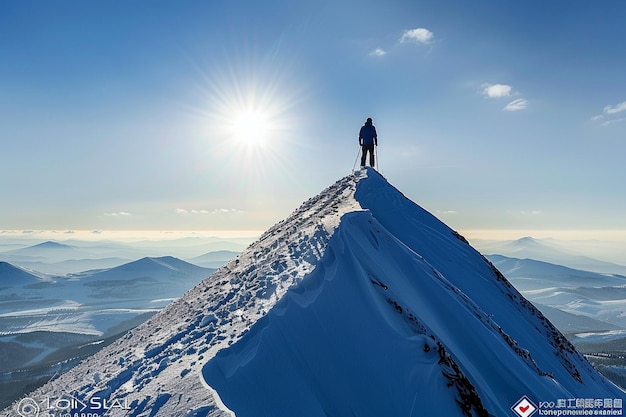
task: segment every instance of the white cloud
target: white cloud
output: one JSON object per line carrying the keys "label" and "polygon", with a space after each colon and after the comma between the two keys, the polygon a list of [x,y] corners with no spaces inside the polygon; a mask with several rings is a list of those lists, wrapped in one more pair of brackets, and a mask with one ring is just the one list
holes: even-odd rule
{"label": "white cloud", "polygon": [[243,211],[236,209],[228,209],[222,208],[211,210],[212,211],[201,209],[203,210],[194,209],[190,209],[178,208],[174,211],[178,214],[185,215],[203,215],[212,214],[210,215],[221,214],[243,213]]}
{"label": "white cloud", "polygon": [[619,123],[625,121],[626,121],[626,118],[616,118],[618,119],[614,119],[608,120],[602,123],[602,126],[608,126],[615,123]]}
{"label": "white cloud", "polygon": [[512,86],[503,84],[484,84],[483,94],[489,98],[498,98],[510,96],[512,91]]}
{"label": "white cloud", "polygon": [[542,211],[540,210],[532,210],[528,211],[521,211],[520,213],[523,215],[538,215],[542,214]]}
{"label": "white cloud", "polygon": [[602,126],[606,126],[626,120],[626,118],[612,118],[617,114],[626,111],[626,101],[613,105],[608,105],[604,107],[602,114],[594,116],[590,119],[593,121],[597,121],[606,120],[601,123]]}
{"label": "white cloud", "polygon": [[386,51],[380,48],[377,48],[375,49],[369,53],[369,56],[373,56],[380,57],[384,56],[388,53]]}
{"label": "white cloud", "polygon": [[626,111],[626,101],[625,101],[613,106],[609,105],[605,106],[604,111],[605,113],[610,114],[614,114],[619,112]]}
{"label": "white cloud", "polygon": [[412,42],[426,44],[430,43],[434,36],[432,32],[427,29],[423,28],[417,28],[404,31],[400,40],[401,43]]}
{"label": "white cloud", "polygon": [[505,106],[503,110],[508,111],[516,111],[523,110],[527,107],[528,103],[527,100],[523,99],[517,99],[512,101]]}
{"label": "white cloud", "polygon": [[111,217],[112,217],[131,216],[132,214],[127,212],[119,211],[121,212],[105,213],[104,212],[104,216]]}
{"label": "white cloud", "polygon": [[[486,98],[493,99],[497,99],[509,97],[513,95],[518,95],[518,93],[513,91],[513,87],[511,85],[503,84],[482,84],[482,93]],[[507,104],[503,109],[505,111],[518,111],[526,109],[528,105],[528,100],[521,98],[512,101]]]}
{"label": "white cloud", "polygon": [[223,209],[217,209],[212,211],[211,213],[214,214],[231,214],[244,213],[244,211],[237,209],[227,209],[221,208]]}

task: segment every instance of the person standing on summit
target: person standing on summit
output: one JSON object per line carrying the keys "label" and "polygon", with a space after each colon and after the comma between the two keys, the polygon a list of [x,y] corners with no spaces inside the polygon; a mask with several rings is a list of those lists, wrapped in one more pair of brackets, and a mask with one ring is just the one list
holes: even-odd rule
{"label": "person standing on summit", "polygon": [[370,166],[373,167],[375,166],[375,158],[374,151],[377,144],[377,134],[375,126],[374,126],[371,118],[367,118],[366,122],[361,128],[359,134],[359,143],[362,148],[361,167],[364,167],[366,162],[366,156],[369,151],[370,157]]}

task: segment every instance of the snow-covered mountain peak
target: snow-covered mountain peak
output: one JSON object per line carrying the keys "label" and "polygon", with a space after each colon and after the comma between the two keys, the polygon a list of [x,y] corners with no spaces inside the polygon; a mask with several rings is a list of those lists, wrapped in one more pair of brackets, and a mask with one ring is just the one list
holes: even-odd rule
{"label": "snow-covered mountain peak", "polygon": [[59,397],[64,391],[85,404],[96,398],[120,405],[106,410],[106,415],[145,416],[378,416],[382,415],[505,416],[523,395],[534,402],[578,398],[622,398],[623,392],[600,376],[551,324],[509,284],[502,274],[454,231],[401,194],[374,170],[368,169],[347,176],[308,201],[227,264],[141,326],[68,373],[28,396],[34,399]]}

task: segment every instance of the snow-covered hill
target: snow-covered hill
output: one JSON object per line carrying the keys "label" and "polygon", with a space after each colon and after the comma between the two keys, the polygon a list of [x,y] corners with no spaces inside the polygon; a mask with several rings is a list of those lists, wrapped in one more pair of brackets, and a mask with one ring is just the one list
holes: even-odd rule
{"label": "snow-covered hill", "polygon": [[[47,411],[65,397],[76,411],[93,411],[113,416],[336,416],[529,416],[533,411],[530,403],[622,411],[623,392],[598,374],[549,321],[511,286],[501,273],[455,232],[401,194],[376,172],[368,168],[340,180],[271,228],[247,250],[141,326],[53,382],[32,393],[21,404]],[[16,403],[1,415],[12,415],[20,405]]]}
{"label": "snow-covered hill", "polygon": [[145,258],[114,268],[98,271],[91,271],[63,276],[44,276],[40,278],[24,270],[5,263],[0,264],[0,283],[6,281],[7,285],[0,284],[0,334],[5,335],[21,334],[42,331],[77,333],[101,336],[124,321],[145,313],[154,313],[185,292],[213,270],[196,266],[172,257]]}
{"label": "snow-covered hill", "polygon": [[39,274],[26,270],[23,268],[17,267],[9,263],[0,261],[0,290],[16,286],[32,285],[42,281],[45,279]]}

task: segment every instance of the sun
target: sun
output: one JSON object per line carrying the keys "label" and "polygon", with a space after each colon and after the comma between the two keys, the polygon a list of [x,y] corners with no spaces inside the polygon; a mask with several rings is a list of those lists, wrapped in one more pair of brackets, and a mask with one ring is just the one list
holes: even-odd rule
{"label": "sun", "polygon": [[250,55],[244,52],[241,58],[236,54],[213,60],[216,66],[198,67],[201,77],[197,85],[198,105],[192,107],[193,115],[199,123],[198,148],[205,157],[202,163],[209,167],[214,175],[259,190],[251,184],[265,183],[268,176],[279,175],[283,177],[290,176],[296,170],[294,157],[303,145],[296,133],[302,122],[300,105],[308,94],[307,86],[291,70],[291,63],[276,62],[264,56],[256,56],[253,51]]}
{"label": "sun", "polygon": [[270,119],[267,113],[256,109],[241,111],[233,115],[230,128],[233,139],[239,144],[250,147],[256,147],[264,145],[269,133],[272,129]]}

